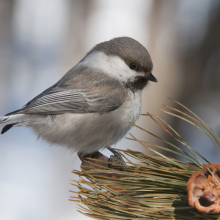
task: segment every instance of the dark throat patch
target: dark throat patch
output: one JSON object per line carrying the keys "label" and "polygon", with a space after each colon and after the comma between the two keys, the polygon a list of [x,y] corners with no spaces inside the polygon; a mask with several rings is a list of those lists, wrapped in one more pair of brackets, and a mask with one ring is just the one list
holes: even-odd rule
{"label": "dark throat patch", "polygon": [[139,76],[137,76],[134,81],[133,81],[126,83],[126,85],[125,86],[130,89],[133,91],[131,92],[134,92],[138,90],[143,90],[143,88],[147,85],[148,81],[145,77]]}

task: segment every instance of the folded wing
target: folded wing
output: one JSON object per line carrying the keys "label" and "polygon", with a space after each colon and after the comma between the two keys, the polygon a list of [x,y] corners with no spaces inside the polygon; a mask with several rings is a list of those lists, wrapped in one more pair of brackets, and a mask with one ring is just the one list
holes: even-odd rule
{"label": "folded wing", "polygon": [[103,113],[112,111],[118,108],[122,105],[125,100],[126,94],[125,88],[117,81],[113,79],[107,77],[103,81],[103,75],[97,72],[93,72],[91,77],[91,69],[89,73],[87,68],[83,68],[84,72],[79,75],[74,76],[74,72],[69,72],[57,83],[53,86],[46,90],[42,93],[26,104],[23,108],[16,111],[8,114],[9,115],[21,113],[24,114],[31,114],[48,115],[70,113]]}

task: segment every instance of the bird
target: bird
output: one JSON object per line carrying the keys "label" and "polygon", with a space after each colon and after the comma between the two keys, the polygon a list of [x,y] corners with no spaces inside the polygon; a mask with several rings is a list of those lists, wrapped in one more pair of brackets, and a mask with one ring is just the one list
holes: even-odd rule
{"label": "bird", "polygon": [[53,145],[59,145],[67,147],[74,152],[78,152],[83,155],[91,154],[100,150],[111,147],[123,138],[140,117],[142,104],[141,97],[143,89],[146,87],[149,81],[157,82],[157,79],[152,75],[153,64],[149,53],[145,47],[133,38],[127,37],[119,37],[100,43],[95,46],[72,68],[56,83],[38,95],[30,101],[22,108],[0,117],[0,126],[4,126],[1,132],[3,134],[13,127],[30,127],[37,137]]}

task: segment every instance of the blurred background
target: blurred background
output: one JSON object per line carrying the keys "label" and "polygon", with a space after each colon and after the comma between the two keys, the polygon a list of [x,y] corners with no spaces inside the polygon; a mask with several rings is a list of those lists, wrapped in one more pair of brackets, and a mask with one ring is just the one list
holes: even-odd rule
{"label": "blurred background", "polygon": [[[142,113],[148,112],[159,115],[173,126],[183,137],[188,144],[193,147],[213,162],[219,162],[219,154],[208,138],[195,128],[175,118],[166,115],[159,110],[165,104],[178,107],[166,98],[168,96],[177,100],[191,109],[213,128],[216,133],[220,136],[220,1],[216,0],[117,0],[46,0],[0,0],[0,116],[21,107],[34,97],[57,81],[87,53],[95,44],[120,36],[129,36],[136,39],[148,49],[152,57],[154,68],[153,73],[159,82],[150,84],[143,93],[143,102]],[[52,220],[88,219],[76,211],[75,204],[67,200],[72,194],[67,190],[76,190],[70,183],[70,179],[78,179],[71,173],[71,169],[79,169],[80,161],[76,155],[61,147],[52,147],[39,140],[26,128],[13,128],[0,138],[0,220]],[[158,135],[170,139],[149,118],[142,116],[137,124]],[[128,148],[145,151],[143,147],[129,140],[124,139],[115,147],[124,149]],[[142,140],[157,143],[159,142],[138,129],[134,129],[130,132]]]}

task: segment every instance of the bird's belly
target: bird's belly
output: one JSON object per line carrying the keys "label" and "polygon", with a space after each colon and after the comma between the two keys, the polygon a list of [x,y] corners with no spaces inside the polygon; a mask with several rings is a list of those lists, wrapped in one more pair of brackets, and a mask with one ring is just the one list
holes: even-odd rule
{"label": "bird's belly", "polygon": [[139,118],[141,109],[141,94],[131,92],[128,98],[121,107],[111,112],[102,114],[93,113],[85,114],[71,114],[69,113],[61,115],[57,115],[54,119],[48,116],[41,121],[41,123],[38,119],[38,126],[32,126],[33,129],[38,136],[43,139],[50,143],[55,144],[66,146],[74,151],[81,151],[87,153],[93,152],[112,145],[116,144],[119,140],[125,136],[132,126],[128,121],[134,123]]}

